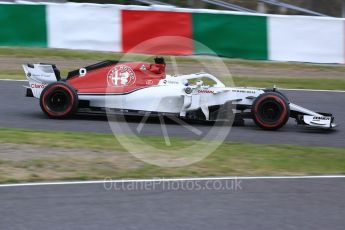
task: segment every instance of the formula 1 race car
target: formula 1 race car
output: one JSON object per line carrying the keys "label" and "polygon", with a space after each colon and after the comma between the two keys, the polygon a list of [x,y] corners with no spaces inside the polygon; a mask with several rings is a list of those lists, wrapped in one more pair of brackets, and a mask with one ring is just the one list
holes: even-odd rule
{"label": "formula 1 race car", "polygon": [[299,125],[327,129],[335,127],[334,118],[331,114],[314,112],[292,103],[285,95],[275,89],[264,89],[241,87],[227,87],[216,77],[207,73],[199,73],[174,76],[166,75],[165,70],[166,65],[163,58],[157,56],[155,63],[137,62],[104,61],[69,72],[67,78],[62,79],[59,71],[54,64],[27,64],[23,66],[29,85],[27,89],[27,96],[39,99],[42,111],[50,117],[55,118],[66,118],[78,112],[95,113],[110,111],[114,113],[143,115],[149,113],[153,114],[175,116],[189,120],[203,120],[207,121],[230,118],[232,114],[237,119],[253,119],[257,126],[267,130],[276,130],[284,126],[290,117],[294,118]]}

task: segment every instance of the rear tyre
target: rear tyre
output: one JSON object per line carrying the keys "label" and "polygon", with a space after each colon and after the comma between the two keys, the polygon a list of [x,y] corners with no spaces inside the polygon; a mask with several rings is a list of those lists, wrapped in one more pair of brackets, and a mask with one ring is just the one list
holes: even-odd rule
{"label": "rear tyre", "polygon": [[280,128],[285,125],[289,118],[290,114],[290,110],[288,102],[285,97],[278,93],[274,92],[269,92],[262,94],[256,99],[253,104],[252,109],[252,115],[253,119],[257,126],[261,127],[262,129],[269,130],[276,130]]}
{"label": "rear tyre", "polygon": [[77,111],[78,107],[78,97],[75,89],[63,82],[56,82],[47,86],[42,92],[40,98],[40,105],[43,112],[47,115],[52,118],[67,118],[73,115]]}

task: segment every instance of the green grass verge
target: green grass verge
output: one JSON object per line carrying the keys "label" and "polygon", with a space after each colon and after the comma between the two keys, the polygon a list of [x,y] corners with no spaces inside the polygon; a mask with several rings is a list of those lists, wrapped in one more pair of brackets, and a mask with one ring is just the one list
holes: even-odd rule
{"label": "green grass verge", "polygon": [[0,70],[0,79],[5,79],[22,80],[26,80],[24,71],[22,70],[2,70],[4,69]]}
{"label": "green grass verge", "polygon": [[[345,78],[335,78],[307,77],[309,78],[303,77],[298,77],[300,78],[292,77],[258,77],[238,76],[234,76],[233,79],[235,86],[252,87],[273,87],[274,84],[279,88],[304,89],[308,89],[331,90],[345,90]],[[223,77],[222,80],[226,85],[228,81],[228,78]]]}
{"label": "green grass verge", "polygon": [[87,51],[76,50],[58,49],[36,48],[12,47],[0,47],[0,57],[10,57],[14,58],[18,57],[31,58],[50,58],[52,57],[68,59],[84,59],[88,60],[101,59],[117,59],[123,55],[119,53],[109,52]]}
{"label": "green grass verge", "polygon": [[[29,144],[34,148],[48,149],[52,152],[52,147],[68,149],[73,153],[74,148],[86,153],[80,155],[66,154],[62,155],[56,154],[27,157],[23,159],[16,159],[15,154],[12,158],[0,159],[0,183],[13,182],[59,180],[92,179],[102,179],[106,177],[117,178],[143,178],[162,177],[207,176],[254,175],[302,175],[325,174],[345,174],[345,148],[312,147],[289,145],[269,145],[234,143],[225,142],[213,153],[203,160],[189,166],[177,168],[163,168],[141,162],[127,153],[112,135],[74,132],[56,132],[18,129],[0,129],[0,143]],[[165,147],[164,140],[160,137],[141,137],[145,143],[161,148]],[[180,146],[189,146],[193,140],[188,140],[176,138],[171,138],[172,144]],[[104,151],[112,154],[104,155]]]}
{"label": "green grass verge", "polygon": [[[18,57],[31,58],[53,58],[74,59],[95,60],[118,59],[123,57],[123,53],[107,52],[97,51],[75,50],[62,49],[42,48],[9,47],[0,47],[0,57],[10,57],[14,58]],[[231,64],[255,67],[262,68],[260,67],[273,68],[296,68],[308,70],[323,71],[332,70],[345,70],[345,65],[329,64],[314,64],[310,63],[288,62],[276,62],[268,61],[248,60],[229,58],[221,58],[227,64]],[[187,63],[193,63],[197,62],[196,59],[209,60],[214,60],[213,56],[175,56],[176,60]],[[135,59],[139,57],[149,57],[153,60],[154,55],[135,54],[126,54],[126,57],[130,59]],[[165,57],[172,57],[170,55]]]}
{"label": "green grass verge", "polygon": [[[238,76],[234,75],[233,80],[236,86],[259,87],[271,87],[274,85],[283,88],[316,89],[337,90],[345,90],[345,78],[341,77],[328,77],[324,78],[320,77],[310,77],[302,76],[298,77],[276,76],[272,77],[254,76]],[[10,48],[2,47],[0,50],[0,57],[11,58],[54,58],[70,60],[72,62],[77,59],[92,60],[117,59],[121,58],[124,55],[120,53],[107,52],[85,51],[58,49],[32,48]],[[288,63],[259,61],[232,59],[224,58],[223,61],[227,64],[234,66],[261,68],[277,69],[282,70],[282,74],[287,71],[295,69],[310,71],[315,72],[324,71],[326,77],[328,71],[340,73],[345,70],[345,65],[322,65],[302,63]],[[8,70],[4,69],[0,70],[0,79],[9,79],[24,80],[25,77],[19,65],[17,69],[12,69]],[[180,63],[195,63],[195,57],[179,56],[175,59]],[[125,56],[130,60],[135,60],[141,57],[148,57],[148,55],[132,54]],[[231,82],[228,77],[220,77],[220,79],[229,86]],[[68,69],[61,69],[63,76],[67,75]],[[212,59],[212,57],[196,57],[205,60]],[[152,55],[149,55],[150,59],[154,59]]]}

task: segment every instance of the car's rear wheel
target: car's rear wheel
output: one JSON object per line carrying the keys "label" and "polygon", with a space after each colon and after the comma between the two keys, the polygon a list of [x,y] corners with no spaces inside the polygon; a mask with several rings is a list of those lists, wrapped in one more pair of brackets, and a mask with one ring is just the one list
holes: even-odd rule
{"label": "car's rear wheel", "polygon": [[289,106],[287,100],[283,96],[278,93],[274,92],[269,92],[262,94],[256,98],[253,104],[252,109],[252,116],[254,121],[257,125],[263,129],[268,130],[276,130],[280,128],[285,125],[288,120],[290,115],[290,111]]}
{"label": "car's rear wheel", "polygon": [[66,118],[71,116],[77,111],[78,107],[78,97],[75,89],[63,82],[57,82],[49,85],[42,91],[40,98],[40,105],[43,112],[52,118]]}

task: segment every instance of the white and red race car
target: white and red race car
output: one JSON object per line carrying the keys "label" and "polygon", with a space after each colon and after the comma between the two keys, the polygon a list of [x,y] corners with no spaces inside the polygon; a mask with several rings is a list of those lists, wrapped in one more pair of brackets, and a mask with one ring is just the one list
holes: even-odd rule
{"label": "white and red race car", "polygon": [[166,115],[179,117],[192,120],[203,120],[207,121],[225,119],[252,119],[261,128],[269,130],[275,130],[284,126],[290,117],[294,118],[299,125],[327,129],[335,127],[334,117],[330,114],[314,112],[290,102],[288,98],[280,92],[274,89],[264,89],[241,87],[227,87],[218,79],[214,76],[206,73],[199,73],[175,76],[165,74],[165,62],[163,58],[156,58],[155,63],[139,62],[129,62],[105,61],[70,72],[65,80],[61,78],[59,70],[52,64],[27,64],[23,66],[29,85],[27,89],[27,95],[39,99],[42,111],[50,117],[55,118],[66,118],[78,112],[96,113],[108,111],[114,113],[143,115],[149,113],[153,115]]}

